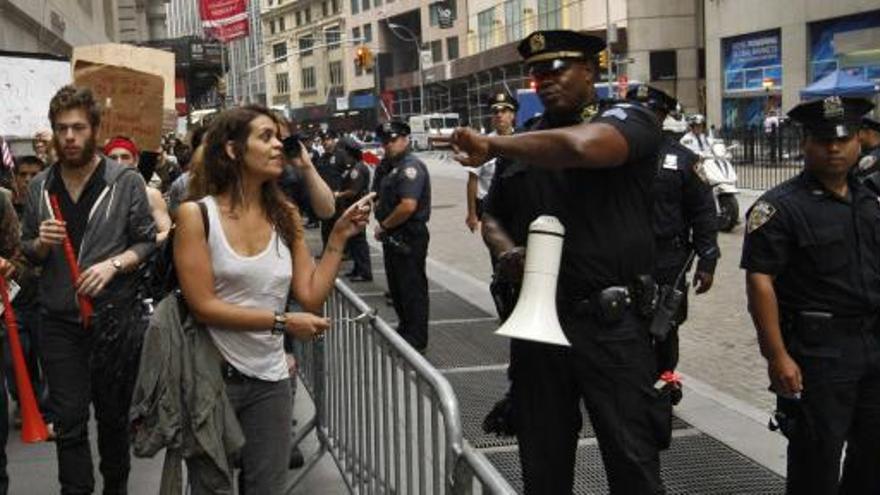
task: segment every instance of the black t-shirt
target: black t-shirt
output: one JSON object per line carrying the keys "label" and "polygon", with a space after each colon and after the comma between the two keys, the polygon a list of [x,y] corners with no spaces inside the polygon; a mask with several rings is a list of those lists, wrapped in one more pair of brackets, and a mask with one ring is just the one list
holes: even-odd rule
{"label": "black t-shirt", "polygon": [[73,202],[63,182],[58,164],[54,165],[56,168],[53,174],[54,179],[48,188],[50,194],[57,195],[63,218],[66,223],[67,234],[73,246],[74,251],[78,255],[87,226],[91,210],[107,185],[104,176],[106,166],[103,158],[85,185],[77,203]]}
{"label": "black t-shirt", "polygon": [[880,305],[880,200],[852,176],[849,181],[849,198],[840,198],[827,191],[817,179],[806,171],[765,193],[749,210],[740,266],[747,271],[775,276],[774,287],[781,312],[817,311],[830,312],[838,316],[857,316],[875,313]]}
{"label": "black t-shirt", "polygon": [[379,189],[379,201],[376,212],[376,218],[381,222],[390,215],[402,199],[415,199],[418,204],[416,212],[410,217],[404,225],[411,222],[426,222],[430,219],[431,207],[431,191],[430,180],[426,166],[412,153],[408,152],[393,163],[393,167],[382,179]]}

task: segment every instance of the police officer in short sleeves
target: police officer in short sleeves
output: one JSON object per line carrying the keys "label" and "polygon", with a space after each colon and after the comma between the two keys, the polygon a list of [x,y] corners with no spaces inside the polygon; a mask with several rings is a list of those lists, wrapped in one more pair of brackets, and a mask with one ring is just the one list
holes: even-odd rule
{"label": "police officer in short sleeves", "polygon": [[[341,190],[335,194],[340,210],[344,211],[353,204],[365,196],[369,191],[370,172],[367,166],[362,160],[362,152],[361,145],[351,137],[345,136],[339,140],[338,146],[346,150],[351,159],[342,175]],[[345,277],[354,282],[368,282],[373,280],[369,248],[364,231],[350,239],[347,246],[353,262],[353,268]]]}
{"label": "police officer in short sleeves", "polygon": [[[787,490],[789,494],[880,494],[880,304],[880,200],[857,180],[851,170],[859,156],[857,134],[861,116],[873,106],[865,99],[832,96],[798,105],[787,114],[804,128],[804,172],[767,192],[749,209],[741,265],[747,272],[747,295],[762,354],[767,360],[771,389],[777,394],[780,426],[789,440]],[[849,445],[842,475],[840,464],[844,441]]]}
{"label": "police officer in short sleeves", "polygon": [[[670,441],[671,403],[655,386],[656,366],[648,325],[651,319],[651,276],[654,266],[651,196],[661,140],[660,126],[651,112],[637,104],[613,104],[585,122],[595,98],[594,82],[600,78],[596,54],[605,47],[602,39],[571,31],[540,31],[530,34],[518,47],[546,110],[529,132],[507,136],[486,136],[464,128],[455,130],[450,140],[460,162],[472,168],[498,156],[514,163],[497,171],[486,213],[496,218],[495,226],[509,237],[494,248],[504,263],[526,239],[528,223],[540,214],[555,215],[566,228],[555,303],[560,323],[571,348],[518,339],[511,341],[511,398],[523,472],[524,491],[528,494],[560,494],[572,492],[579,431],[583,423],[579,405],[585,405],[596,434],[611,494],[663,494],[659,453]],[[526,203],[511,215],[504,215],[503,201],[520,201]],[[522,193],[517,198],[497,189],[506,186]]]}
{"label": "police officer in short sleeves", "polygon": [[428,313],[429,309],[428,286],[425,266],[429,239],[427,225],[431,211],[431,187],[427,167],[409,149],[410,126],[398,121],[391,121],[379,126],[375,132],[382,143],[385,153],[383,160],[387,171],[378,187],[379,201],[376,210],[376,218],[379,224],[375,230],[375,238],[383,242],[383,253],[390,294],[399,320],[397,331],[418,351],[424,353],[428,344]]}
{"label": "police officer in short sleeves", "polygon": [[[712,287],[715,269],[720,253],[717,242],[718,222],[713,192],[701,171],[700,157],[680,143],[673,134],[664,132],[657,175],[653,188],[654,198],[653,228],[655,235],[657,251],[657,264],[654,273],[657,283],[665,285],[675,285],[685,294],[665,338],[658,337],[655,346],[657,354],[658,374],[676,369],[679,356],[678,327],[687,319],[687,295],[686,272],[691,266],[686,266],[691,252],[695,250],[699,257],[693,279],[697,294],[705,293]],[[658,89],[647,85],[639,85],[628,90],[627,99],[640,103],[653,111],[661,124],[677,106],[677,100]],[[676,402],[680,399],[680,386],[674,398]]]}

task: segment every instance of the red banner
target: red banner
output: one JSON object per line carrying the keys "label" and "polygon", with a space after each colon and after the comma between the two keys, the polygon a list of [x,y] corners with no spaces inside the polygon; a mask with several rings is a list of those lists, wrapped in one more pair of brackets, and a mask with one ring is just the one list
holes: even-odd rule
{"label": "red banner", "polygon": [[207,35],[222,42],[227,42],[249,35],[249,24],[247,6],[247,0],[200,0],[199,7],[203,27]]}

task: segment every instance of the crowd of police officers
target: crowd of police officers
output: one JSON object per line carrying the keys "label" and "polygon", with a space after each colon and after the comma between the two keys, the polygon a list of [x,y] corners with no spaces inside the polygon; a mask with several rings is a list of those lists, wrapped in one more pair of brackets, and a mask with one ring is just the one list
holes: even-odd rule
{"label": "crowd of police officers", "polygon": [[[671,444],[672,407],[682,396],[675,370],[678,360],[678,327],[686,320],[689,284],[698,295],[711,289],[719,253],[716,203],[699,157],[662,128],[663,120],[679,106],[672,96],[643,84],[629,90],[626,101],[598,101],[593,87],[599,73],[596,56],[606,46],[602,39],[570,31],[537,31],[517,46],[546,111],[513,133],[517,101],[504,91],[488,99],[495,132],[485,136],[467,128],[457,129],[448,140],[458,161],[474,170],[469,192],[468,228],[479,227],[493,260],[492,292],[502,320],[512,311],[522,279],[529,224],[540,215],[555,215],[566,228],[557,293],[557,313],[571,348],[520,340],[511,341],[509,394],[487,418],[484,429],[518,437],[526,493],[571,493],[582,403],[595,430],[611,494],[664,493],[659,453]],[[789,439],[788,493],[880,493],[880,276],[880,123],[864,116],[873,106],[866,99],[830,97],[797,105],[788,116],[804,128],[804,172],[764,194],[748,212],[741,266],[746,270],[749,306],[778,405],[774,423]],[[409,126],[392,120],[376,130],[385,152],[371,183],[377,197],[375,238],[382,243],[390,297],[399,318],[398,332],[420,353],[428,346],[428,293],[425,269],[432,190],[426,165],[409,150]],[[359,159],[357,146],[326,135],[317,168],[344,207],[369,192],[369,171]],[[354,280],[372,280],[365,237],[348,246],[356,265],[350,276]]]}

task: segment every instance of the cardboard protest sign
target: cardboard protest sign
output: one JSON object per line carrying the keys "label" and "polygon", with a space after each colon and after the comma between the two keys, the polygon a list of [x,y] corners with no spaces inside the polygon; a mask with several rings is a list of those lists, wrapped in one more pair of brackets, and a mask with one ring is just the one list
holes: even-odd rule
{"label": "cardboard protest sign", "polygon": [[163,102],[164,82],[161,76],[117,66],[89,63],[81,60],[76,62],[74,69],[74,84],[79,87],[87,87],[91,89],[102,108],[101,124],[97,139],[99,145],[108,139],[118,135],[130,137],[141,150],[157,150],[160,144],[163,124]]}

